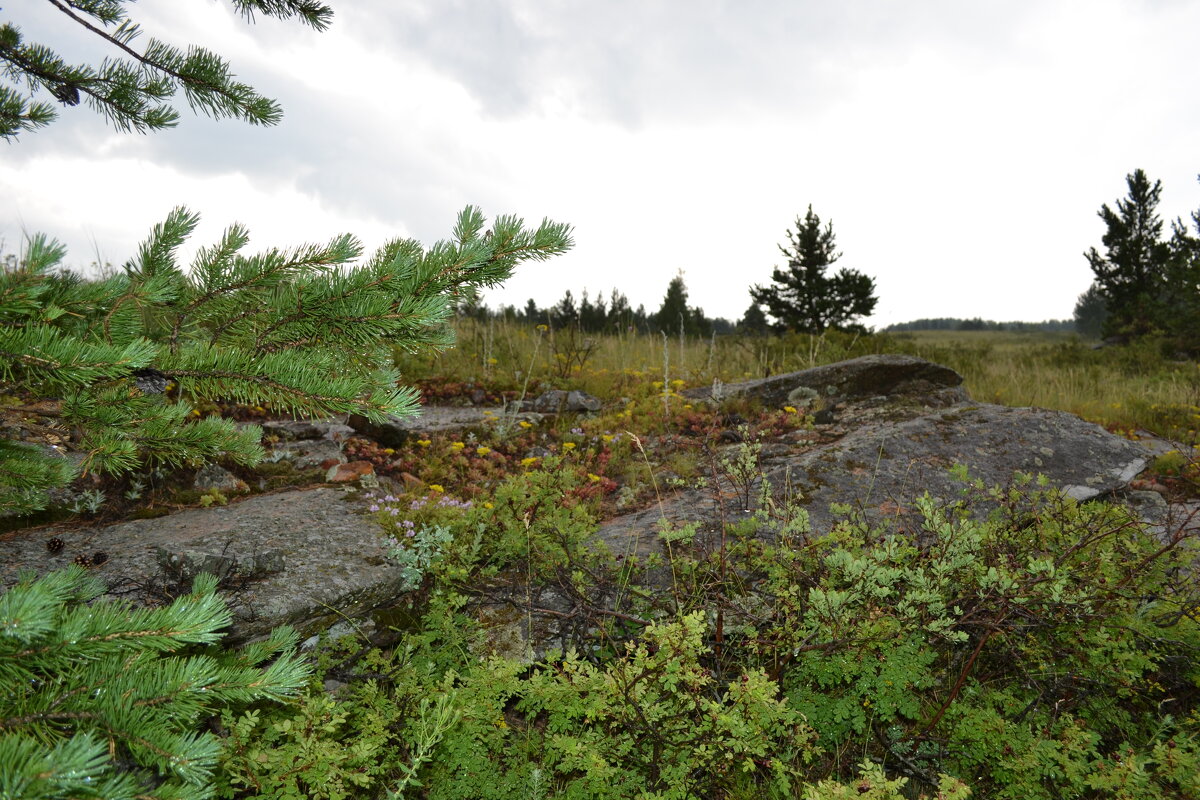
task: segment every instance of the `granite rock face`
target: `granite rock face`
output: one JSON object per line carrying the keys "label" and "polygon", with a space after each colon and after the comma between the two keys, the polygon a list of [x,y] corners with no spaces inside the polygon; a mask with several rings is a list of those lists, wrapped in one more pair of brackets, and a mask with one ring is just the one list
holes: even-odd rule
{"label": "granite rock face", "polygon": [[[925,377],[889,380],[895,395],[875,395],[881,384],[869,384],[870,397],[845,403],[835,424],[810,432],[797,432],[786,442],[769,444],[761,452],[761,469],[773,488],[801,497],[815,532],[826,531],[843,516],[831,510],[831,504],[846,506],[872,520],[898,516],[925,492],[946,503],[961,499],[966,485],[950,471],[956,465],[967,469],[968,476],[990,486],[1012,484],[1016,472],[1047,476],[1049,485],[1078,500],[1088,500],[1122,491],[1150,463],[1150,449],[1064,412],[960,402],[944,409],[913,405],[911,391],[915,388],[920,398],[944,401],[942,390],[954,378],[936,370],[921,369]],[[716,533],[720,519],[733,520],[752,511],[756,490],[747,492],[727,483],[720,490],[683,490],[657,507],[611,520],[602,525],[596,535],[616,552],[633,551],[645,554],[660,548],[657,534],[663,516],[673,525],[698,523],[702,532]],[[798,384],[788,375],[788,381],[768,390],[777,398]],[[864,383],[854,380],[838,383],[838,391],[860,391]],[[824,369],[822,379],[850,374],[846,369]],[[750,387],[734,386],[734,391],[760,391],[761,381]]]}
{"label": "granite rock face", "polygon": [[[0,542],[0,586],[12,585],[22,567],[42,572],[68,567],[75,555],[100,549],[109,559],[95,571],[110,586],[110,593],[143,605],[162,602],[173,592],[185,592],[197,570],[210,571],[222,578],[222,590],[235,617],[226,641],[234,644],[262,637],[278,624],[291,624],[308,637],[344,617],[360,617],[399,598],[400,569],[385,560],[378,526],[362,512],[362,503],[340,489],[318,488],[253,497],[222,507],[193,509],[156,519],[126,522],[108,526],[44,531],[44,537],[27,535]],[[44,541],[54,535],[65,543],[60,553],[48,554]]]}

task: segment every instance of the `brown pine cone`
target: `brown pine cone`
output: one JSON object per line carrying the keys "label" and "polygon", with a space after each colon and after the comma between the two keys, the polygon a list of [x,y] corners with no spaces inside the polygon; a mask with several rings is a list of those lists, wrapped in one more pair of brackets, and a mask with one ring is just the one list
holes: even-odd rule
{"label": "brown pine cone", "polygon": [[45,545],[50,554],[56,554],[64,550],[65,544],[62,539],[55,537],[50,539],[46,540]]}

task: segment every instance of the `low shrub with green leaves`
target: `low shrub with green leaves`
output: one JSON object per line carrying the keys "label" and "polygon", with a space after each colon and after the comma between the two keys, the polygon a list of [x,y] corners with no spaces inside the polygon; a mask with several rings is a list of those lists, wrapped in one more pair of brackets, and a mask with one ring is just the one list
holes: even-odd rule
{"label": "low shrub with green leaves", "polygon": [[276,629],[267,640],[231,653],[213,647],[232,618],[225,604],[215,593],[216,579],[208,575],[197,576],[191,593],[160,609],[132,609],[124,603],[97,601],[104,588],[99,580],[74,566],[36,580],[26,578],[0,596],[0,797],[13,800],[44,798],[203,798],[211,795],[221,742],[204,724],[219,709],[295,698],[308,679],[310,667],[295,655],[296,634],[288,628]]}
{"label": "low shrub with green leaves", "polygon": [[[883,525],[850,516],[830,532],[811,531],[799,497],[761,488],[755,513],[726,529],[723,544],[701,535],[674,538],[666,556],[640,560],[587,544],[593,520],[582,504],[559,504],[577,480],[568,470],[532,471],[516,476],[487,501],[462,509],[444,560],[430,566],[420,619],[392,652],[353,646],[328,674],[350,684],[336,700],[314,693],[301,710],[275,709],[227,723],[224,757],[233,798],[235,788],[342,786],[349,796],[378,797],[403,785],[407,796],[464,800],[468,798],[916,798],[1200,798],[1200,609],[1194,532],[1152,532],[1118,506],[1066,500],[1025,475],[1005,489],[963,484],[993,508],[987,519],[925,498]],[[497,637],[526,628],[539,615],[559,620],[568,648],[514,661]]]}

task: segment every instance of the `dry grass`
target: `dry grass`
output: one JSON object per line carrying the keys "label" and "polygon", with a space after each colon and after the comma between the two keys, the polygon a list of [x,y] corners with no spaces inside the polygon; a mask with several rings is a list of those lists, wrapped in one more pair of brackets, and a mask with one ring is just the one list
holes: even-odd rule
{"label": "dry grass", "polygon": [[458,321],[459,345],[435,358],[398,357],[398,365],[414,379],[436,375],[502,389],[520,390],[527,379],[542,385],[581,389],[603,397],[623,396],[651,381],[683,380],[688,386],[768,376],[873,353],[897,352],[917,355],[960,371],[972,398],[1012,406],[1036,406],[1067,411],[1117,430],[1147,430],[1195,445],[1200,439],[1200,363],[1164,360],[1153,341],[1130,347],[1094,350],[1071,334],[1045,333],[927,331],[863,336],[835,333],[818,336],[751,337],[731,336],[701,339],[639,334],[586,335],[571,331],[539,330],[520,323]]}

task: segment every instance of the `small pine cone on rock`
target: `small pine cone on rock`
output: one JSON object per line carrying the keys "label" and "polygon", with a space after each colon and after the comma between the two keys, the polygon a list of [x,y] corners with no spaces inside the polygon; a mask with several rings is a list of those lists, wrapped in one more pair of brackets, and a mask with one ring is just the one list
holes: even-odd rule
{"label": "small pine cone on rock", "polygon": [[85,568],[89,568],[93,565],[91,557],[85,554],[79,554],[73,558],[73,563]]}
{"label": "small pine cone on rock", "polygon": [[49,553],[56,554],[60,552],[64,549],[65,545],[64,541],[57,537],[56,537],[46,540],[45,545]]}

